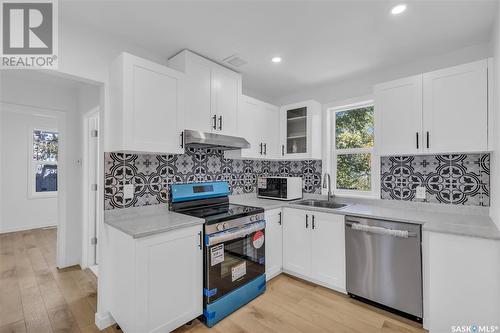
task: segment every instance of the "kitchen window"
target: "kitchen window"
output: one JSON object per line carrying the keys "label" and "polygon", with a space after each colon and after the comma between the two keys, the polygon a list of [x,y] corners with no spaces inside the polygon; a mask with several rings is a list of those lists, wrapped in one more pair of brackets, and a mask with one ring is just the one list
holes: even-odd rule
{"label": "kitchen window", "polygon": [[349,105],[332,109],[332,154],[333,158],[332,165],[332,175],[335,181],[335,193],[340,194],[367,196],[372,196],[375,194],[376,164],[375,157],[373,152],[374,140],[374,107],[372,101],[362,103]]}
{"label": "kitchen window", "polygon": [[55,197],[57,194],[58,186],[57,182],[58,170],[59,136],[58,131],[35,129],[30,131],[29,157],[30,165],[28,172],[29,185],[28,192],[30,198],[38,198]]}

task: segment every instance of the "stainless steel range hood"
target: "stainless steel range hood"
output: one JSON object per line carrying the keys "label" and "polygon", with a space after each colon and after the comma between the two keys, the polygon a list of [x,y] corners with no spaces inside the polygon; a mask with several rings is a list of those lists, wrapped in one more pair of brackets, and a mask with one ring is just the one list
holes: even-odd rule
{"label": "stainless steel range hood", "polygon": [[233,150],[246,148],[250,148],[250,143],[244,138],[211,133],[207,133],[199,131],[193,130],[184,130],[184,142],[187,147],[208,148],[223,150]]}

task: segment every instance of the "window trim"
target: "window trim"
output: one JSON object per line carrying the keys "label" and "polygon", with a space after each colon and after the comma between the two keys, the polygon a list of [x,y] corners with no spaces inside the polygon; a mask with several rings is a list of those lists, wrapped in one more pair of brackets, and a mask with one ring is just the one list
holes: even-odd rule
{"label": "window trim", "polygon": [[[331,161],[329,173],[332,175],[332,190],[334,194],[346,197],[373,198],[378,198],[379,196],[378,186],[380,177],[379,172],[380,157],[375,154],[375,147],[367,148],[336,149],[336,137],[335,133],[336,127],[336,113],[370,106],[374,106],[374,100],[372,99],[357,102],[329,108],[327,110],[331,116],[331,140],[329,140],[329,146],[328,148],[331,153]],[[371,190],[369,191],[338,189],[337,186],[337,155],[356,154],[361,154],[364,153],[371,153]]]}
{"label": "window trim", "polygon": [[[34,131],[38,131],[55,132],[59,134],[58,130],[53,128],[35,127],[30,127],[28,134],[28,165],[27,163],[28,180],[27,189],[28,199],[37,199],[54,198],[58,197],[59,183],[57,191],[43,192],[36,192],[36,185],[35,168],[40,164],[59,165],[59,161],[51,162],[53,161],[48,161],[42,162],[33,160],[33,146],[34,142],[33,135]],[[59,151],[59,144],[58,149]]]}

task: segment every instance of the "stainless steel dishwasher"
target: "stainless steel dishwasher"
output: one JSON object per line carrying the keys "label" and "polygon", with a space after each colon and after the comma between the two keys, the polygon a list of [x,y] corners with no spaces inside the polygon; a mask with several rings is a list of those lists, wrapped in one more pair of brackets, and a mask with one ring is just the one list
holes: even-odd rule
{"label": "stainless steel dishwasher", "polygon": [[346,245],[346,290],[351,297],[374,303],[382,306],[420,322],[423,316],[421,242],[421,226],[417,224],[404,223],[382,220],[362,218],[347,216],[345,221],[346,227],[345,231]]}

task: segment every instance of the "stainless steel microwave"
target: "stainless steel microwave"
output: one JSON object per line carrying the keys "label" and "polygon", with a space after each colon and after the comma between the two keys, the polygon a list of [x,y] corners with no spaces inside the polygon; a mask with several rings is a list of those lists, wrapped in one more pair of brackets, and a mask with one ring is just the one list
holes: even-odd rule
{"label": "stainless steel microwave", "polygon": [[293,200],[302,198],[302,177],[259,177],[257,184],[257,196],[261,198],[283,200]]}

